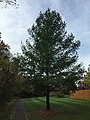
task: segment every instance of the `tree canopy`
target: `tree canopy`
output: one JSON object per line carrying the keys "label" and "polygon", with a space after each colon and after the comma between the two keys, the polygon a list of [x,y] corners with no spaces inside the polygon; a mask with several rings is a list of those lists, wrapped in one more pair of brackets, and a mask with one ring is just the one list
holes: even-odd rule
{"label": "tree canopy", "polygon": [[17,76],[17,72],[16,71],[15,66],[11,58],[12,57],[10,51],[10,47],[3,42],[3,40],[0,40],[0,105],[2,105],[2,104],[7,102],[13,95],[15,90],[15,81]]}
{"label": "tree canopy", "polygon": [[77,80],[81,78],[83,73],[83,71],[80,64],[77,63],[78,55],[77,50],[79,49],[80,45],[80,41],[75,39],[74,35],[72,33],[68,35],[66,29],[65,31],[66,25],[65,21],[63,21],[61,16],[60,15],[60,14],[55,11],[52,11],[49,9],[44,12],[45,13],[40,12],[39,16],[37,17],[35,22],[32,26],[32,27],[28,29],[29,37],[30,35],[29,39],[26,40],[26,44],[23,44],[22,42],[22,55],[18,57],[21,59],[19,64],[21,69],[21,73],[29,80],[32,85],[34,85],[37,83],[43,83],[38,85],[38,89],[39,89],[39,85],[43,86],[44,85],[43,89],[44,88],[46,95],[46,109],[48,110],[50,109],[49,94],[50,91],[58,89],[59,90],[66,91],[69,95],[69,91],[74,90],[76,89],[75,82]]}

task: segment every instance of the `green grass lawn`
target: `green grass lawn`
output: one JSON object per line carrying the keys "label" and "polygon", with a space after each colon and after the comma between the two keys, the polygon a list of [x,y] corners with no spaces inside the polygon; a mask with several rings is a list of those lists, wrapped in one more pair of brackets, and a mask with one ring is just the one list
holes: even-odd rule
{"label": "green grass lawn", "polygon": [[15,104],[17,100],[14,100],[10,102],[6,105],[1,108],[0,109],[0,120],[11,120],[11,117],[13,116],[11,116],[13,112],[15,105]]}
{"label": "green grass lawn", "polygon": [[51,106],[51,110],[49,111],[45,111],[45,98],[43,97],[37,97],[39,98],[23,99],[26,115],[28,119],[29,120],[90,120],[90,101],[85,100],[81,100],[68,98],[64,98],[52,97],[50,98]]}

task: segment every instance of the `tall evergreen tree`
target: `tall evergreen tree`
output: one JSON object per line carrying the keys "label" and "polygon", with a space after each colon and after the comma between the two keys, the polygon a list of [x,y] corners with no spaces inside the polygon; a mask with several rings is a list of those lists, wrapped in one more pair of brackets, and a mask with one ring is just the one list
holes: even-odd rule
{"label": "tall evergreen tree", "polygon": [[55,11],[52,11],[49,9],[45,11],[45,13],[40,12],[40,13],[35,22],[35,24],[33,24],[31,30],[29,27],[28,32],[30,36],[28,40],[26,40],[26,45],[22,44],[22,53],[23,53],[20,59],[20,63],[22,74],[28,78],[31,82],[31,83],[36,84],[37,81],[39,83],[42,79],[46,95],[46,110],[50,110],[50,107],[49,94],[52,89],[56,89],[57,88],[64,91],[65,89],[68,93],[70,90],[74,90],[76,89],[75,85],[75,81],[81,78],[82,76],[83,71],[81,67],[81,64],[77,64],[77,60],[78,56],[77,51],[78,50],[80,45],[80,41],[74,39],[74,36],[71,32],[70,36],[65,29],[66,25],[65,21],[62,21],[60,14]]}

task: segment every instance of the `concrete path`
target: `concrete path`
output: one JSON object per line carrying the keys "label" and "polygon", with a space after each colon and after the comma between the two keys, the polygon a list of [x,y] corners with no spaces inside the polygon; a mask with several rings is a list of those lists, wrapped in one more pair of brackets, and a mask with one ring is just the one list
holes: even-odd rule
{"label": "concrete path", "polygon": [[12,120],[27,120],[25,116],[24,108],[22,103],[20,99],[16,104],[12,117]]}

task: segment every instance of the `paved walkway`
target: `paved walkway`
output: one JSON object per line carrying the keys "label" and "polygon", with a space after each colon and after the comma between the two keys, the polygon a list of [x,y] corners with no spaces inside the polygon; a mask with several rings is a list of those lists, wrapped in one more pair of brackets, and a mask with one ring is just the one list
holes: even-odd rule
{"label": "paved walkway", "polygon": [[24,109],[23,105],[20,99],[16,104],[15,108],[13,113],[12,120],[26,120]]}

